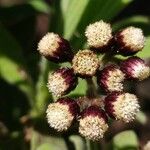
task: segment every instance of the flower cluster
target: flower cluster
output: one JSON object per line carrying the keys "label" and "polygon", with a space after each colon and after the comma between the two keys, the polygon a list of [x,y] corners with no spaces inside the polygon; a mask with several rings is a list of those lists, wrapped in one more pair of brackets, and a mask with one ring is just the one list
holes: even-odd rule
{"label": "flower cluster", "polygon": [[[78,121],[78,128],[81,135],[91,140],[96,141],[100,140],[104,135],[108,128],[108,119],[113,118],[111,119],[121,120],[127,123],[133,121],[136,117],[136,115],[140,108],[137,96],[133,94],[126,92],[124,88],[124,82],[127,80],[132,80],[141,81],[149,77],[150,73],[150,69],[142,59],[136,56],[132,56],[143,49],[145,40],[142,30],[140,28],[132,27],[128,27],[119,31],[112,35],[112,30],[111,25],[101,20],[92,24],[91,24],[86,28],[85,35],[87,39],[87,48],[83,50],[79,50],[76,54],[73,54],[71,47],[68,41],[57,34],[53,33],[48,33],[39,41],[38,48],[39,53],[49,60],[59,63],[67,61],[71,63],[71,68],[62,67],[48,75],[48,82],[47,86],[50,92],[58,99],[56,102],[49,104],[46,112],[47,114],[47,119],[50,126],[60,132],[65,131],[76,121]],[[68,97],[62,97],[77,87],[78,81],[78,77],[85,79],[85,80],[96,76],[98,86],[105,91],[105,98],[103,99],[96,96],[91,98],[85,96],[77,99],[72,99]],[[118,65],[116,62],[112,63],[113,57],[119,54],[129,58],[122,60]],[[102,60],[98,56],[99,54],[103,55]],[[104,56],[110,56],[111,63],[109,62],[109,58]],[[95,92],[99,94],[97,89]],[[105,58],[105,64],[103,62]]]}

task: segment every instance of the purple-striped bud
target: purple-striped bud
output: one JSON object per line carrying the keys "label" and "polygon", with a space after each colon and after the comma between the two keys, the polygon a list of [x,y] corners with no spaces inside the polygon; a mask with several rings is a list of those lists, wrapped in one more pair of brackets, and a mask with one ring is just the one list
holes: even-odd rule
{"label": "purple-striped bud", "polygon": [[104,134],[107,130],[108,128],[107,121],[107,117],[104,111],[98,107],[96,106],[91,106],[89,107],[83,111],[81,115],[81,119],[79,121],[79,133],[86,138],[87,138],[94,141],[99,141],[102,137],[103,139]]}
{"label": "purple-striped bud", "polygon": [[67,97],[66,98],[62,98],[57,100],[57,102],[49,104],[49,105],[46,112],[47,114],[47,120],[50,126],[51,127],[60,132],[65,131],[70,127],[73,121],[77,116],[79,113],[79,108],[78,104],[74,100]]}
{"label": "purple-striped bud", "polygon": [[97,76],[97,82],[100,87],[107,92],[120,91],[124,90],[123,89],[123,82],[125,78],[125,74],[116,66],[114,65],[110,65],[106,67],[101,71],[100,72]]}
{"label": "purple-striped bud", "polygon": [[74,73],[73,69],[65,68],[61,68],[57,70],[51,74],[49,74],[48,78],[48,82],[47,86],[49,90],[54,96],[59,97],[68,93],[76,87],[77,83],[77,78]]}
{"label": "purple-striped bud", "polygon": [[80,76],[87,77],[89,77],[95,75],[96,72],[99,66],[99,60],[97,56],[93,51],[89,50],[79,50],[77,54],[74,57],[72,62],[72,66],[74,70],[74,72]]}
{"label": "purple-striped bud", "polygon": [[47,33],[40,41],[38,45],[38,50],[40,53],[42,55],[49,60],[56,62],[58,62],[71,61],[73,56],[69,42],[61,37],[57,34],[53,33]]}
{"label": "purple-striped bud", "polygon": [[123,61],[122,61],[120,66],[121,70],[125,73],[128,79],[133,79],[140,80],[140,81],[145,79],[149,77],[150,73],[150,68],[149,66],[145,64],[144,60],[140,59],[142,58],[135,57],[131,57],[127,59]]}
{"label": "purple-striped bud", "polygon": [[97,50],[98,52],[102,52],[106,51],[106,49],[108,46],[112,38],[112,29],[110,25],[110,24],[107,23],[102,20],[99,21],[94,23],[89,25],[90,26],[87,26],[85,33],[86,38],[87,36],[87,42],[90,47]]}
{"label": "purple-striped bud", "polygon": [[137,97],[133,94],[120,92],[112,92],[112,93],[108,95],[105,99],[105,110],[108,115],[112,118],[115,118],[117,120],[121,120],[128,123],[129,122],[133,121],[136,117],[136,115],[138,112],[140,107],[138,101]]}
{"label": "purple-striped bud", "polygon": [[115,35],[114,39],[116,43],[116,48],[119,52],[121,54],[125,56],[129,56],[134,54],[138,52],[139,51],[141,51],[144,46],[145,40],[145,36],[144,38],[143,31],[139,28],[134,27],[130,26],[132,27],[128,27],[122,30]]}

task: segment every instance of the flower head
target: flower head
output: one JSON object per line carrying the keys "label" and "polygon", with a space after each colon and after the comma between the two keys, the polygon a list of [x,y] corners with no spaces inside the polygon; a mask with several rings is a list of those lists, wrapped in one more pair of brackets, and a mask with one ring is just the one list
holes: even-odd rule
{"label": "flower head", "polygon": [[38,50],[40,53],[42,55],[48,59],[53,61],[56,62],[60,62],[67,61],[72,59],[73,54],[71,50],[69,42],[61,37],[57,34],[53,33],[47,33],[40,41],[38,45]]}
{"label": "flower head", "polygon": [[144,38],[143,31],[139,28],[134,27],[130,26],[132,27],[128,27],[119,32],[115,35],[115,39],[118,49],[118,50],[122,55],[126,56],[134,54],[141,50],[144,46],[145,40],[145,36]]}
{"label": "flower head", "polygon": [[85,35],[87,38],[88,45],[92,48],[94,48],[98,49],[99,52],[103,52],[103,49],[105,46],[106,48],[112,38],[112,29],[110,25],[110,24],[107,23],[101,20],[99,21],[94,23],[89,25],[90,26],[87,26],[85,33]]}
{"label": "flower head", "polygon": [[139,111],[140,106],[139,105],[137,97],[133,94],[120,92],[112,92],[112,93],[108,95],[105,99],[105,109],[109,116],[118,120],[121,120],[125,122],[130,122],[134,120],[138,111]]}
{"label": "flower head", "polygon": [[99,66],[99,62],[98,58],[96,54],[90,50],[80,50],[74,57],[72,62],[72,66],[74,70],[75,73],[81,76],[93,76],[96,72]]}
{"label": "flower head", "polygon": [[104,89],[106,92],[121,91],[123,90],[123,82],[125,78],[125,74],[116,66],[114,65],[110,65],[106,67],[98,74],[97,79],[98,85],[100,85],[100,87]]}
{"label": "flower head", "polygon": [[137,57],[131,57],[127,59],[123,61],[122,60],[120,67],[122,71],[126,74],[127,78],[131,79],[135,79],[140,80],[140,81],[145,79],[149,77],[150,75],[150,67],[145,64],[144,60],[141,59]]}
{"label": "flower head", "polygon": [[150,150],[150,141],[149,140],[146,144],[145,146],[144,144],[143,150]]}
{"label": "flower head", "polygon": [[108,127],[107,122],[106,124],[107,120],[107,116],[106,116],[104,111],[100,109],[98,108],[100,107],[95,106],[91,106],[89,107],[82,112],[81,119],[79,121],[79,133],[83,136],[89,139],[94,141],[98,141],[102,138],[103,138],[105,132],[107,131]]}
{"label": "flower head", "polygon": [[79,112],[79,107],[76,102],[76,101],[73,100],[69,98],[62,98],[57,101],[57,102],[49,104],[49,105],[46,112],[47,114],[47,119],[50,126],[51,127],[58,131],[63,132],[61,131],[66,131],[71,125],[74,119],[75,119]]}
{"label": "flower head", "polygon": [[57,70],[51,74],[49,74],[48,78],[48,82],[47,86],[50,92],[52,92],[53,95],[59,97],[68,93],[76,87],[77,83],[77,78],[74,73],[73,70],[74,69],[65,68],[61,68]]}

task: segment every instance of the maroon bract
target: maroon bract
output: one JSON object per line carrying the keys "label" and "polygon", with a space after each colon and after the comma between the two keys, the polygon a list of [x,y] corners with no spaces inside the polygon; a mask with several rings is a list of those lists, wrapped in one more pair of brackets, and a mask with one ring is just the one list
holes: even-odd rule
{"label": "maroon bract", "polygon": [[68,105],[69,106],[69,110],[71,114],[75,116],[78,115],[79,115],[80,111],[80,109],[76,101],[68,97],[63,97],[65,98],[61,98],[57,100],[57,102],[63,105]]}
{"label": "maroon bract", "polygon": [[102,137],[103,139],[104,134],[107,130],[108,128],[107,121],[107,117],[104,111],[98,107],[96,106],[91,106],[89,107],[83,111],[81,115],[81,119],[79,121],[79,133],[83,136],[89,139],[95,141],[99,141]]}
{"label": "maroon bract", "polygon": [[114,39],[116,44],[115,48],[121,55],[128,56],[132,55],[136,53],[141,50],[144,46],[145,40],[145,36],[144,38],[143,32],[140,28],[136,28],[131,26],[132,27],[128,27],[122,30],[115,34]]}
{"label": "maroon bract", "polygon": [[121,92],[112,92],[112,93],[108,95],[105,99],[105,110],[108,115],[112,118],[115,118],[117,120],[121,120],[128,123],[129,122],[133,121],[135,119],[136,115],[139,110],[140,107],[138,101],[137,97],[133,94]]}
{"label": "maroon bract", "polygon": [[72,53],[71,48],[69,42],[61,37],[57,34],[53,33],[47,33],[40,41],[38,45],[38,50],[40,53],[42,55],[49,60],[56,62],[58,62],[71,61],[73,57],[73,51]]}
{"label": "maroon bract", "polygon": [[68,93],[76,87],[77,83],[77,78],[75,74],[74,73],[73,69],[65,68],[61,68],[57,70],[51,74],[49,74],[47,88],[48,86],[49,91],[53,93],[53,95],[59,97]]}
{"label": "maroon bract", "polygon": [[118,66],[114,65],[110,65],[106,67],[103,70],[98,73],[97,78],[97,82],[100,87],[107,92],[120,91],[124,90],[123,89],[123,82],[125,78],[125,77],[124,73],[120,70]]}
{"label": "maroon bract", "polygon": [[135,57],[131,57],[121,62],[120,66],[121,70],[125,73],[128,79],[133,79],[140,80],[140,81],[145,79],[149,77],[150,73],[150,68],[149,66],[145,64],[144,60],[140,59],[142,58]]}

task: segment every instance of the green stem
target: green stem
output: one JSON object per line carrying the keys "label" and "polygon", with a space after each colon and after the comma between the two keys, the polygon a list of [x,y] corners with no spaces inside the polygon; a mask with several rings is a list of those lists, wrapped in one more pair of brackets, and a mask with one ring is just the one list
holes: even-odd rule
{"label": "green stem", "polygon": [[40,64],[40,71],[39,78],[37,82],[35,92],[36,90],[35,97],[34,106],[32,107],[34,107],[31,113],[32,116],[38,116],[44,113],[46,105],[46,102],[48,98],[48,93],[46,85],[46,81],[48,68],[48,61],[44,58],[42,56]]}
{"label": "green stem", "polygon": [[87,92],[87,96],[93,98],[97,96],[98,94],[97,93],[97,89],[95,84],[94,83],[92,78],[88,78],[86,79],[88,87]]}
{"label": "green stem", "polygon": [[64,136],[65,144],[66,142],[67,148],[69,150],[75,150],[75,148],[74,144],[70,141],[68,136],[66,136],[68,135]]}
{"label": "green stem", "polygon": [[91,148],[91,144],[90,140],[86,139],[86,150],[93,150]]}
{"label": "green stem", "polygon": [[89,150],[100,150],[100,143],[97,143],[86,139],[86,149]]}
{"label": "green stem", "polygon": [[114,53],[107,53],[106,55],[105,53],[101,60],[103,66],[104,66],[109,62],[111,62],[114,55],[112,54]]}

